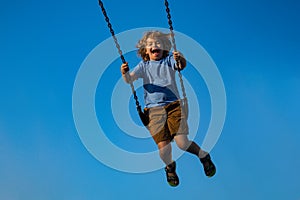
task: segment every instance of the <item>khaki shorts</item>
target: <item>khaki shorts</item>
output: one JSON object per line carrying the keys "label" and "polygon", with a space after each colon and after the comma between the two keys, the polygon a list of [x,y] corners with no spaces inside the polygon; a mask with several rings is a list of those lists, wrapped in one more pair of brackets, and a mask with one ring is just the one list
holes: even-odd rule
{"label": "khaki shorts", "polygon": [[149,123],[147,127],[157,145],[159,142],[166,141],[172,141],[174,137],[174,136],[183,134],[186,135],[188,134],[188,128],[187,119],[186,117],[181,110],[180,101],[175,101],[165,106],[161,106],[150,108],[145,108],[145,112],[148,112],[149,116]]}

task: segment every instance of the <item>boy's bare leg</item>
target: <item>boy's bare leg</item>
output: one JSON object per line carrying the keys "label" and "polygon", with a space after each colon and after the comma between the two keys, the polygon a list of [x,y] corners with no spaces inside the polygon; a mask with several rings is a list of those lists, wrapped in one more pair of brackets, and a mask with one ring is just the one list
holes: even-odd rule
{"label": "boy's bare leg", "polygon": [[159,153],[160,157],[165,164],[168,165],[173,162],[172,157],[172,148],[170,142],[171,141],[163,141],[158,143]]}
{"label": "boy's bare leg", "polygon": [[204,151],[194,142],[189,140],[187,136],[188,135],[178,135],[174,137],[174,138],[178,147],[183,150],[193,154],[200,158],[204,158],[208,153]]}
{"label": "boy's bare leg", "polygon": [[159,153],[161,158],[166,165],[165,169],[167,177],[167,180],[170,185],[174,187],[178,185],[179,183],[179,179],[176,173],[176,162],[172,160],[172,148],[170,142],[171,141],[163,141],[158,143]]}
{"label": "boy's bare leg", "polygon": [[211,177],[216,173],[216,168],[211,159],[210,155],[206,152],[202,150],[201,149],[195,142],[191,141],[189,141],[186,135],[177,135],[179,136],[175,136],[174,138],[178,147],[183,150],[193,154],[197,156],[200,160],[204,168],[204,173],[205,171],[206,176]]}

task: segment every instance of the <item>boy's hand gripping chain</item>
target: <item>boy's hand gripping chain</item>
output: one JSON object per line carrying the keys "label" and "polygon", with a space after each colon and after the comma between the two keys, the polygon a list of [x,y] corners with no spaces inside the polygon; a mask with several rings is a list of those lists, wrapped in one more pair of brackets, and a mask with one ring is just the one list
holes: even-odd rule
{"label": "boy's hand gripping chain", "polygon": [[[122,63],[126,63],[126,61],[124,57],[121,49],[111,24],[108,16],[105,9],[102,1],[100,0],[98,0],[99,6],[100,6],[106,22],[112,36],[117,49],[118,49],[118,52],[122,61]],[[139,103],[133,83],[129,74],[130,73],[126,73],[125,75],[127,80],[129,80],[129,82],[136,105],[137,110],[139,115],[141,119],[143,124],[146,126],[148,125],[148,119],[144,112],[143,112]]]}
{"label": "boy's hand gripping chain", "polygon": [[[180,80],[181,90],[182,88],[183,102],[183,108],[187,118],[188,116],[188,103],[187,99],[184,85],[182,75],[180,71],[181,67],[181,64],[180,59],[178,60],[176,60],[177,69],[178,71],[178,75]],[[171,35],[172,42],[174,51],[178,51],[177,50],[175,39],[175,36],[173,30],[174,30],[173,28],[169,6],[169,4],[167,0],[164,0],[165,4],[167,15],[169,27]]]}

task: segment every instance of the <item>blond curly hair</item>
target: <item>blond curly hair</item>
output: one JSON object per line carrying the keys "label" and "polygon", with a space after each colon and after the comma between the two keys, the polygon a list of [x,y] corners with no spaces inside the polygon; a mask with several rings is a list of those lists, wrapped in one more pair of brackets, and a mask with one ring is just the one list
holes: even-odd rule
{"label": "blond curly hair", "polygon": [[135,46],[139,49],[138,50],[137,54],[145,61],[149,61],[150,59],[148,54],[146,54],[146,42],[148,38],[157,39],[161,41],[162,45],[163,55],[162,57],[164,58],[168,56],[170,51],[172,47],[172,45],[170,41],[170,34],[166,34],[159,31],[149,31],[145,33],[144,33],[143,37],[139,40],[137,45]]}

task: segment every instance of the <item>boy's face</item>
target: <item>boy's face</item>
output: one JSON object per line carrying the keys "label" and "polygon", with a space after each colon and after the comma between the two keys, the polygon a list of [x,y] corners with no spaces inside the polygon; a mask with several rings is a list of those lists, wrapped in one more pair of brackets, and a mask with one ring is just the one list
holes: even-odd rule
{"label": "boy's face", "polygon": [[148,54],[150,59],[151,60],[156,60],[156,61],[161,59],[163,55],[162,44],[160,40],[156,38],[148,38],[146,41],[146,54]]}

